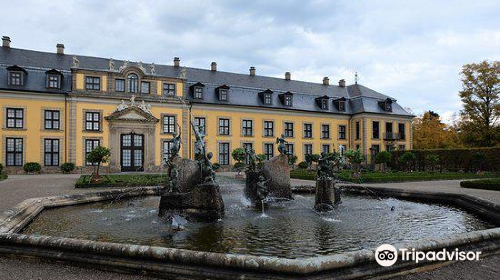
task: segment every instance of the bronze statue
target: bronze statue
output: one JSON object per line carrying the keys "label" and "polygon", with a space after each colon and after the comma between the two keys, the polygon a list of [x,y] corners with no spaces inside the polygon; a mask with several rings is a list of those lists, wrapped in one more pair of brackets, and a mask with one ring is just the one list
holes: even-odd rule
{"label": "bronze statue", "polygon": [[288,153],[287,149],[286,148],[286,144],[289,142],[285,140],[285,138],[284,134],[281,134],[281,137],[279,137],[276,139],[276,143],[278,143],[278,149],[279,153],[283,155],[287,155]]}
{"label": "bronze statue", "polygon": [[257,195],[260,201],[262,201],[267,197],[269,192],[267,187],[264,185],[268,182],[272,180],[268,179],[270,180],[265,180],[264,176],[262,175],[259,176],[259,180],[257,183]]}
{"label": "bronze statue", "polygon": [[257,164],[258,160],[256,155],[254,149],[253,149],[249,147],[245,147],[245,152],[249,160],[249,163],[247,167],[249,171],[256,172],[257,170]]}
{"label": "bronze statue", "polygon": [[332,179],[334,176],[334,165],[332,161],[336,158],[336,155],[332,153],[333,154],[322,152],[320,157],[318,161],[317,178],[318,180],[325,179]]}
{"label": "bronze statue", "polygon": [[205,133],[203,132],[201,132],[200,127],[194,125],[194,124],[191,120],[191,123],[193,130],[194,131],[196,140],[195,145],[195,159],[199,160],[204,158],[205,152],[205,139],[204,141]]}
{"label": "bronze statue", "polygon": [[178,181],[179,173],[175,165],[171,162],[169,162],[169,176],[168,187],[168,191],[172,193],[176,193],[179,192],[178,185]]}
{"label": "bronze statue", "polygon": [[[178,134],[174,132],[172,141],[172,145],[170,148],[170,158],[174,158],[174,157],[178,156],[181,144],[181,135],[180,133]],[[178,125],[179,130],[180,130],[180,126]]]}

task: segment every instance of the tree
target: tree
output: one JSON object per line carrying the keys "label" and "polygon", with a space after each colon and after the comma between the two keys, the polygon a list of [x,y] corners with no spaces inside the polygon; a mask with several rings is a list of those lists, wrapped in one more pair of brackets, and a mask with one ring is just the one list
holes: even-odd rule
{"label": "tree", "polygon": [[416,156],[414,153],[410,152],[406,152],[400,156],[399,159],[400,163],[402,166],[404,171],[410,171],[411,169],[411,168],[416,160]]}
{"label": "tree", "polygon": [[92,181],[97,181],[101,178],[100,177],[99,173],[101,164],[106,163],[109,159],[111,153],[110,149],[109,149],[105,147],[99,146],[95,148],[87,155],[87,161],[93,163],[94,165],[94,172],[92,175]]}
{"label": "tree", "polygon": [[246,165],[244,161],[246,160],[246,154],[245,149],[240,147],[241,148],[237,148],[232,151],[232,156],[235,161],[237,161],[237,162],[234,166],[238,173],[239,176],[241,172],[244,169]]}
{"label": "tree", "polygon": [[348,150],[345,155],[348,161],[352,166],[354,174],[359,174],[361,165],[364,162],[365,158],[365,157],[359,149],[356,150]]}
{"label": "tree", "polygon": [[440,117],[438,114],[432,111],[427,111],[421,116],[415,118],[413,122],[413,129],[414,149],[431,149],[454,148],[458,148],[459,146],[457,133],[452,128],[441,122]]}
{"label": "tree", "polygon": [[382,168],[384,172],[385,170],[385,165],[390,161],[391,157],[391,153],[387,151],[380,151],[375,157],[375,162],[378,164],[382,164]]}
{"label": "tree", "polygon": [[313,161],[314,162],[317,162],[319,160],[320,156],[319,154],[306,154],[305,156],[305,160],[307,163],[310,170],[312,166]]}
{"label": "tree", "polygon": [[465,137],[464,140],[471,146],[493,146],[500,143],[500,130],[499,126],[500,112],[500,61],[494,61],[492,62],[485,61],[478,63],[473,63],[464,65],[461,72],[462,90],[458,93],[464,106],[461,111],[462,119],[460,129],[465,135],[469,134],[473,137]]}

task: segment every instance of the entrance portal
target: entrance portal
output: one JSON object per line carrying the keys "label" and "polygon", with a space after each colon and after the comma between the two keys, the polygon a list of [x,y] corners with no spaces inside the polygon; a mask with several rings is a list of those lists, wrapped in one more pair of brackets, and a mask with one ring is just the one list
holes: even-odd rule
{"label": "entrance portal", "polygon": [[139,134],[131,133],[129,134],[121,134],[121,143],[120,147],[121,153],[120,157],[121,161],[121,171],[144,171],[144,134]]}

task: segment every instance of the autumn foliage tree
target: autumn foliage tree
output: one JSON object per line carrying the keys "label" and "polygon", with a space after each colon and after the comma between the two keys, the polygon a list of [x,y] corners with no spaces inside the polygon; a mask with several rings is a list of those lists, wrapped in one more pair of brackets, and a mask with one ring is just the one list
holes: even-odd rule
{"label": "autumn foliage tree", "polygon": [[499,123],[500,119],[500,61],[494,61],[492,62],[485,61],[478,63],[467,64],[463,66],[461,74],[462,78],[462,89],[459,93],[463,106],[461,113],[461,119],[458,126],[462,141],[468,146],[484,146],[488,147],[500,144],[500,127]]}
{"label": "autumn foliage tree", "polygon": [[427,111],[421,116],[415,118],[413,122],[413,129],[414,149],[429,149],[452,148],[460,147],[458,142],[457,144],[457,137],[456,133],[452,128],[441,122],[440,117],[438,114],[432,111]]}

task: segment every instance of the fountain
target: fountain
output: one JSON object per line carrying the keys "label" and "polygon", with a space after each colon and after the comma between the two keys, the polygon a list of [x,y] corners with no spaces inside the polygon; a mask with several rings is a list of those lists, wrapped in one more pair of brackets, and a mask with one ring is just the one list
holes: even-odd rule
{"label": "fountain", "polygon": [[341,200],[340,197],[340,190],[335,187],[335,185],[337,178],[336,171],[340,165],[341,159],[337,153],[328,154],[323,152],[318,162],[317,177],[316,181],[315,196],[315,204],[314,209],[319,212],[323,212],[330,211],[334,208],[334,206],[339,204]]}
{"label": "fountain", "polygon": [[215,179],[215,173],[212,166],[211,159],[213,155],[211,152],[206,152],[204,139],[204,135],[199,128],[191,124],[196,137],[195,150],[195,160],[181,159],[178,155],[180,147],[180,135],[174,137],[172,146],[170,151],[172,156],[168,159],[167,164],[168,180],[166,189],[162,195],[160,200],[159,211],[159,216],[171,221],[175,215],[180,215],[191,221],[201,221],[212,222],[222,218],[224,214],[224,203],[220,191],[220,187]]}

